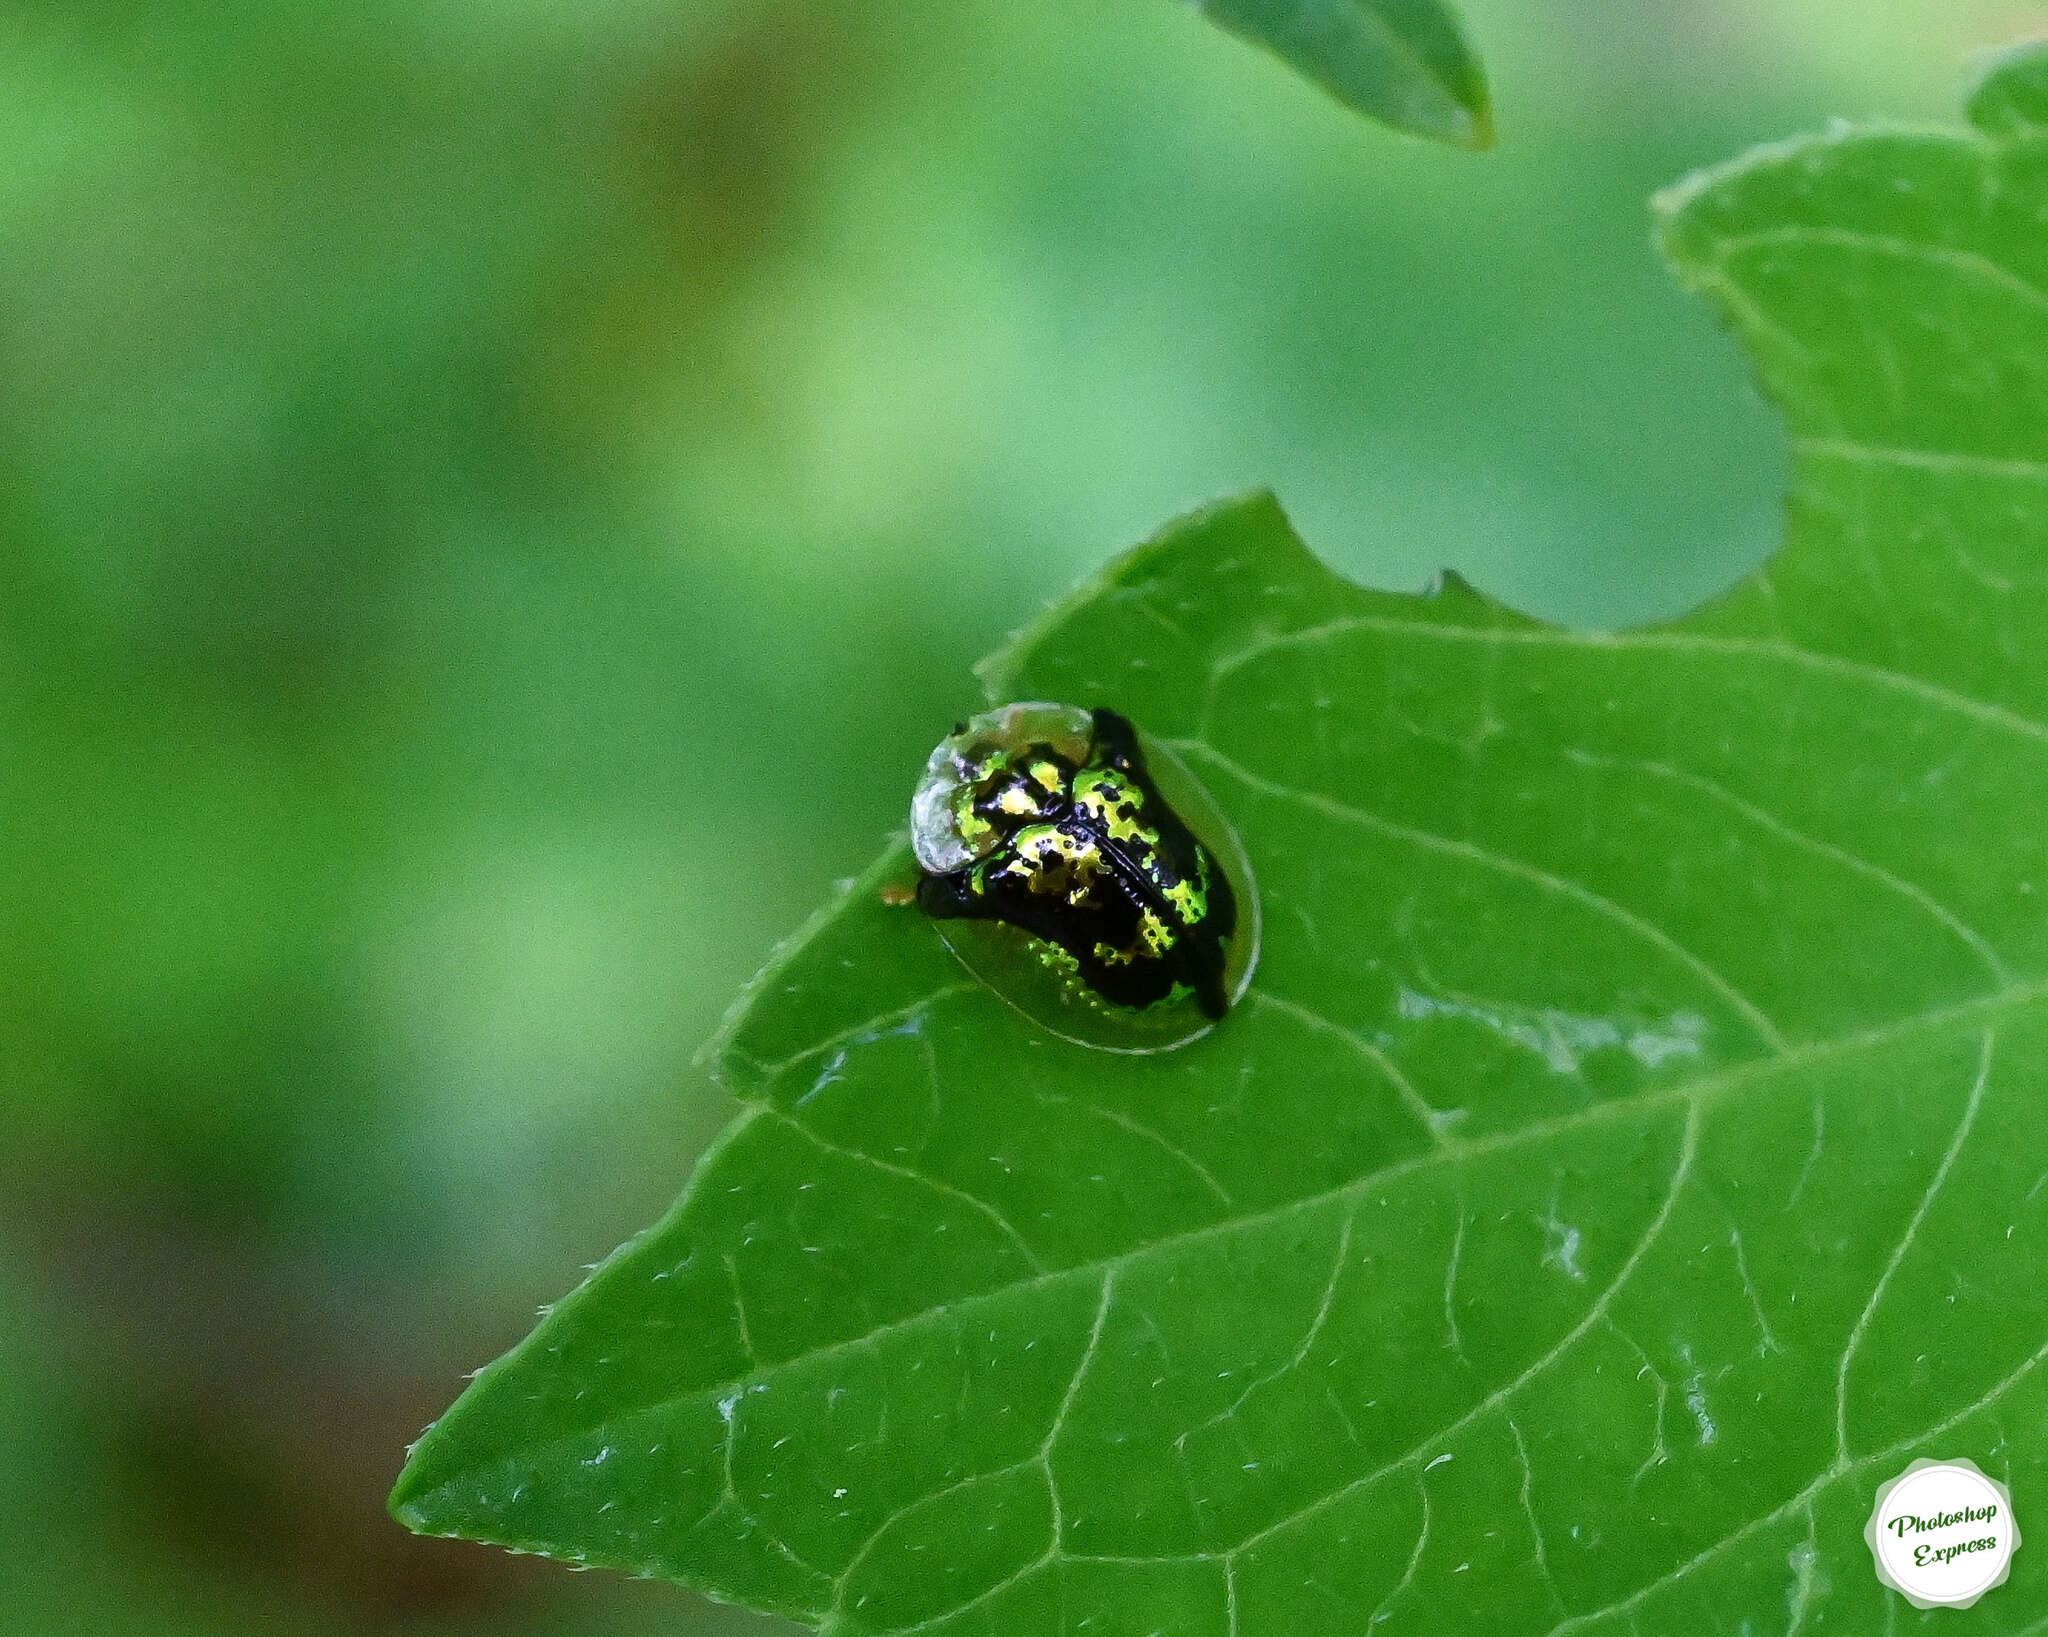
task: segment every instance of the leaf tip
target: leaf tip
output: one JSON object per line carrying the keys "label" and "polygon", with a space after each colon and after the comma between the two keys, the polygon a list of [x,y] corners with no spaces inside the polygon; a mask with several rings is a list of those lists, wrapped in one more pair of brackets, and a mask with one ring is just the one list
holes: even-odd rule
{"label": "leaf tip", "polygon": [[386,1512],[407,1531],[424,1536],[477,1538],[473,1517],[465,1519],[460,1509],[465,1479],[476,1471],[478,1462],[471,1441],[478,1384],[492,1375],[492,1365],[472,1373],[457,1400],[406,1448],[404,1461],[386,1497]]}
{"label": "leaf tip", "polygon": [[1460,72],[1394,99],[1383,94],[1366,97],[1328,78],[1317,78],[1341,103],[1406,134],[1470,152],[1483,152],[1496,146],[1498,133],[1488,86],[1475,59],[1467,58],[1460,65]]}
{"label": "leaf tip", "polygon": [[1447,138],[1453,145],[1477,152],[1488,151],[1497,145],[1498,130],[1488,89],[1482,78],[1472,89],[1472,100],[1457,104],[1464,116],[1462,131]]}
{"label": "leaf tip", "polygon": [[1469,152],[1483,152],[1496,146],[1498,134],[1489,87],[1476,59],[1466,56],[1440,78],[1414,87],[1401,97],[1378,96],[1367,99],[1329,80],[1322,82],[1340,102],[1406,134]]}
{"label": "leaf tip", "polygon": [[423,1475],[418,1455],[421,1445],[415,1444],[408,1450],[406,1463],[399,1473],[386,1499],[386,1510],[393,1519],[408,1530],[417,1534],[436,1533],[431,1515],[423,1504],[432,1487]]}
{"label": "leaf tip", "polygon": [[1485,75],[1454,13],[1440,0],[1313,0],[1306,5],[1297,0],[1196,0],[1196,7],[1223,28],[1265,48],[1346,107],[1409,134],[1474,151],[1492,147],[1496,135]]}

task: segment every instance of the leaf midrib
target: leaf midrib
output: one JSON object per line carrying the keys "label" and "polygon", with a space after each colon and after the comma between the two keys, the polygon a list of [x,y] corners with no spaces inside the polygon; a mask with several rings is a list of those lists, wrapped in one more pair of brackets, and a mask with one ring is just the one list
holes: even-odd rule
{"label": "leaf midrib", "polygon": [[[906,1314],[862,1333],[766,1364],[754,1371],[652,1403],[648,1407],[749,1385],[778,1371],[860,1348],[958,1308],[1017,1295],[1068,1279],[1102,1273],[1223,1234],[1265,1226],[1435,1167],[1484,1157],[1618,1119],[1697,1101],[1702,1107],[1750,1084],[1979,1019],[1997,1019],[2048,997],[2048,977],[2014,984],[1993,993],[1913,1014],[1867,1030],[1791,1047],[1782,1054],[1756,1057],[1700,1078],[1600,1103],[1480,1138],[1451,1140],[1331,1188],[1256,1211],[1223,1218],[1132,1245],[1112,1253],[998,1285]],[[741,1120],[778,1113],[764,1101],[750,1104]]]}
{"label": "leaf midrib", "polygon": [[[1067,1281],[1085,1282],[1216,1237],[1266,1226],[1438,1167],[1484,1157],[1617,1120],[1641,1117],[1690,1102],[1698,1111],[1754,1083],[1976,1021],[1999,1019],[2048,997],[2048,978],[2020,983],[1949,1006],[1921,1011],[1870,1029],[1792,1047],[1783,1054],[1755,1058],[1703,1076],[1625,1098],[1617,1098],[1484,1137],[1445,1143],[1330,1188],[1257,1211],[1222,1218],[1028,1278],[994,1285],[886,1321],[864,1332],[761,1365],[745,1373],[646,1401],[627,1412],[635,1418],[693,1400],[717,1398],[771,1379],[775,1374],[863,1348],[956,1311],[1004,1301]],[[570,1445],[625,1417],[616,1415],[522,1448],[523,1455]],[[724,1136],[731,1142],[760,1118],[789,1118],[764,1098],[751,1100]],[[459,1480],[466,1468],[447,1474],[427,1495]],[[889,1015],[902,1015],[937,999],[938,993]],[[676,1208],[684,1209],[694,1192],[695,1178]],[[814,1142],[816,1136],[798,1122],[788,1121]],[[569,1310],[573,1297],[556,1311]]]}

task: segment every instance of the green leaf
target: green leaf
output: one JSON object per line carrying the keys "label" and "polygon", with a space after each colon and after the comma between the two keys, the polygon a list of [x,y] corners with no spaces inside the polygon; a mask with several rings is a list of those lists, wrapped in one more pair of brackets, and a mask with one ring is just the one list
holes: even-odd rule
{"label": "green leaf", "polygon": [[1486,77],[1452,13],[1440,0],[1193,0],[1197,8],[1225,28],[1262,45],[1351,108],[1418,135],[1471,148],[1489,148],[1495,139]]}
{"label": "green leaf", "polygon": [[[1452,578],[1420,599],[1357,590],[1318,566],[1265,497],[1195,516],[1114,566],[987,664],[988,694],[1111,703],[1180,746],[1240,827],[1261,877],[1267,945],[1252,995],[1209,1039],[1159,1058],[1110,1058],[1043,1037],[965,979],[918,916],[877,900],[905,864],[892,853],[775,959],[716,1043],[716,1070],[748,1103],[666,1221],[616,1255],[426,1435],[393,1496],[410,1525],[675,1579],[842,1633],[1527,1633],[1876,1632],[1913,1615],[1877,1585],[1860,1534],[1875,1489],[1917,1456],[1971,1456],[2028,1502],[2048,1481],[2048,643],[2048,53],[2005,62],[1973,100],[1980,132],[1852,131],[1788,144],[1687,184],[1662,202],[1667,253],[1736,326],[1790,422],[1798,458],[1789,544],[1763,571],[1685,621],[1611,636],[1521,619]],[[2048,1558],[2037,1546],[1952,1632],[2041,1631]]]}

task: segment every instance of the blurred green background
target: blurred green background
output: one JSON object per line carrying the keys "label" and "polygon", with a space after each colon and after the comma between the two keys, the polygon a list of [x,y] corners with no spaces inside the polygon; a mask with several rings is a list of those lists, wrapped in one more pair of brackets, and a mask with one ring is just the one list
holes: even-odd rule
{"label": "blurred green background", "polygon": [[688,1059],[764,954],[897,823],[921,755],[977,696],[967,666],[1046,599],[1192,502],[1269,481],[1319,550],[1361,578],[1409,589],[1446,563],[1533,612],[1594,624],[1677,612],[1762,557],[1776,534],[1784,452],[1733,348],[1649,251],[1645,196],[1691,167],[1838,115],[1948,119],[1973,52],[2041,26],[2040,6],[1931,0],[1471,0],[1463,9],[1494,80],[1503,146],[1482,158],[1420,146],[1357,120],[1172,0],[273,0],[52,0],[0,8],[0,1348],[0,1628],[28,1633],[768,1632],[685,1593],[405,1536],[381,1509],[405,1443],[588,1262],[661,1211],[726,1111]]}

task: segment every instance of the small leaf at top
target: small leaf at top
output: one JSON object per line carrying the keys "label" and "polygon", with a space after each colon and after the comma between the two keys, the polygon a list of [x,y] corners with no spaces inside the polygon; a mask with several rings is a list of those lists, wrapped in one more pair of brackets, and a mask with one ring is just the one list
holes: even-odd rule
{"label": "small leaf at top", "polygon": [[1265,47],[1348,106],[1413,134],[1476,149],[1491,146],[1495,137],[1486,77],[1452,13],[1440,0],[1192,0],[1197,8],[1222,26]]}
{"label": "small leaf at top", "polygon": [[[1976,132],[1846,131],[1773,148],[1676,189],[1662,204],[1666,252],[1736,327],[1791,426],[1797,465],[1788,544],[1763,570],[1685,620],[1611,635],[1522,619],[1453,577],[1424,598],[1364,592],[1323,570],[1262,496],[1194,516],[1108,569],[984,667],[990,695],[1111,704],[1175,746],[1210,782],[1255,860],[1267,932],[1254,987],[1214,1034],[1173,1054],[1120,1059],[1053,1040],[968,981],[917,914],[879,900],[905,863],[894,851],[769,965],[714,1047],[714,1068],[747,1104],[666,1220],[623,1249],[471,1388],[417,1448],[392,1501],[411,1526],[674,1579],[850,1637],[1357,1633],[1545,1637],[1888,1630],[1901,1612],[1871,1572],[1861,1533],[1876,1489],[1917,1457],[1969,1457],[2024,1499],[2048,1487],[2048,593],[2048,53],[2003,62],[1973,99]],[[2048,1552],[2021,1550],[2009,1581],[1943,1628],[2015,1637],[2048,1608]]]}

